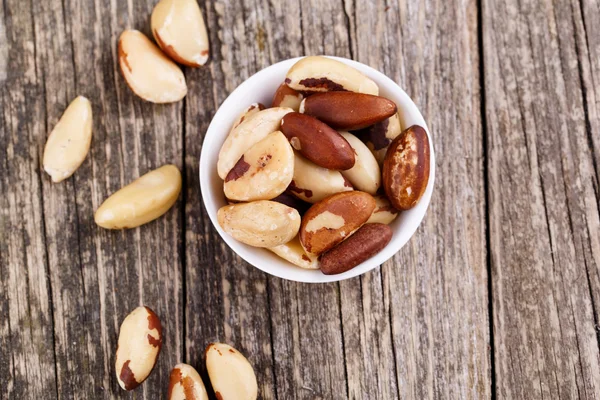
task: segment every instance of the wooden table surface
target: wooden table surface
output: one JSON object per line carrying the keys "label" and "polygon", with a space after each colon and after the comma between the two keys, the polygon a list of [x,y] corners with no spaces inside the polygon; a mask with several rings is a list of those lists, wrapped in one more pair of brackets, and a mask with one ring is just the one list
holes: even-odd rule
{"label": "wooden table surface", "polygon": [[[149,16],[156,0],[3,0],[0,4],[0,241],[0,397],[10,399],[165,398],[170,368],[184,361],[204,372],[203,351],[209,341],[227,342],[246,354],[256,370],[261,399],[600,399],[600,184],[600,2],[596,0],[304,0],[200,1],[211,40],[211,61],[201,69],[184,69],[190,92],[182,103],[162,106],[145,103],[131,93],[117,69],[117,38],[126,27],[149,33]],[[243,262],[221,241],[203,209],[198,179],[198,160],[206,128],[219,105],[236,86],[258,70],[284,59],[313,53],[349,57],[379,69],[401,85],[421,109],[433,134],[437,172],[434,194],[426,218],[414,237],[393,259],[366,275],[336,284],[300,284],[271,277]],[[140,175],[167,162],[178,165],[183,173],[185,187],[175,207],[159,220],[137,229],[110,232],[94,225],[93,212],[108,195]],[[129,311],[144,303],[161,315],[166,337],[155,371],[141,387],[129,395],[118,388],[113,365],[119,324]],[[74,177],[54,185],[40,167],[46,137],[71,99],[81,93],[93,102],[94,130],[91,152]]]}

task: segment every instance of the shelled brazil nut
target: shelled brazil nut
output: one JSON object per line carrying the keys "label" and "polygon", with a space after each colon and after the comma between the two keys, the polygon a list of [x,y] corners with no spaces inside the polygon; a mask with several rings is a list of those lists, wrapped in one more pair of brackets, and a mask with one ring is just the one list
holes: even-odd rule
{"label": "shelled brazil nut", "polygon": [[124,389],[129,391],[134,389],[142,383],[149,375],[154,367],[162,346],[163,335],[161,322],[157,315],[149,307],[138,307],[129,314],[123,321],[121,325],[118,340],[118,346],[116,352],[115,365],[116,375],[120,386]]}
{"label": "shelled brazil nut", "polygon": [[170,374],[169,385],[167,397],[168,400],[208,400],[209,398],[203,382],[197,371],[191,366],[187,364],[180,363],[173,368]]}
{"label": "shelled brazil nut", "polygon": [[320,269],[325,274],[344,273],[377,254],[391,241],[393,231],[388,225],[396,219],[400,210],[411,208],[419,201],[426,187],[429,173],[429,150],[426,131],[420,127],[412,127],[401,134],[400,112],[394,102],[379,95],[379,89],[374,82],[352,67],[330,58],[316,56],[302,58],[289,70],[284,84],[279,86],[273,97],[272,108],[261,110],[259,104],[252,104],[237,117],[219,153],[217,171],[223,182],[224,195],[230,204],[220,209],[217,216],[222,229],[235,239],[249,245],[265,248],[297,267],[312,270]]}
{"label": "shelled brazil nut", "polygon": [[229,345],[221,343],[212,343],[207,346],[205,352],[206,368],[217,399],[224,400],[255,400],[258,395],[258,386],[255,373],[251,365],[246,358],[238,351]]}

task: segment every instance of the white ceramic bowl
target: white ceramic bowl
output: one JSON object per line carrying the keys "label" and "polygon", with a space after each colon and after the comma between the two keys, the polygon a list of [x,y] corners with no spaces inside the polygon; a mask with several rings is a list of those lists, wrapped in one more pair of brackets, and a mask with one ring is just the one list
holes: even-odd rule
{"label": "white ceramic bowl", "polygon": [[380,253],[347,272],[336,275],[325,275],[319,271],[302,269],[280,258],[268,250],[252,247],[237,241],[222,230],[217,220],[217,210],[226,204],[223,188],[223,182],[217,174],[217,162],[219,151],[236,117],[251,103],[258,102],[269,105],[276,90],[284,79],[289,68],[301,58],[296,58],[283,61],[266,68],[253,75],[233,91],[218,109],[209,127],[204,140],[200,160],[200,183],[203,200],[211,221],[224,241],[241,257],[254,266],[272,275],[294,281],[315,283],[339,281],[360,275],[378,266],[388,260],[404,246],[414,233],[423,219],[431,199],[434,184],[435,168],[435,158],[431,135],[420,112],[406,93],[391,79],[369,66],[345,58],[331,57],[357,69],[377,83],[380,89],[380,95],[390,99],[396,103],[399,109],[404,128],[415,124],[423,126],[428,132],[431,152],[430,161],[430,177],[426,191],[417,206],[408,211],[402,212],[390,226],[393,230],[393,237],[390,242]]}

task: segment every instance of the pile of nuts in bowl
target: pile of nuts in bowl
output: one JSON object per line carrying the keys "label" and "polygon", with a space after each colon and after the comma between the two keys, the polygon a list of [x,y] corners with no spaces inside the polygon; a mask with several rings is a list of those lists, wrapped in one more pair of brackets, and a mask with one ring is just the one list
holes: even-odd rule
{"label": "pile of nuts in bowl", "polygon": [[223,181],[223,192],[229,204],[217,210],[217,219],[223,230],[238,241],[256,247],[265,248],[298,267],[322,271],[328,275],[346,272],[380,252],[392,238],[390,224],[401,211],[415,207],[428,186],[430,162],[430,144],[424,127],[414,125],[402,131],[396,103],[380,96],[377,84],[357,70],[341,62],[327,57],[313,56],[301,59],[289,69],[285,80],[276,91],[270,109],[261,104],[251,104],[236,120],[222,146],[217,161],[217,173]]}

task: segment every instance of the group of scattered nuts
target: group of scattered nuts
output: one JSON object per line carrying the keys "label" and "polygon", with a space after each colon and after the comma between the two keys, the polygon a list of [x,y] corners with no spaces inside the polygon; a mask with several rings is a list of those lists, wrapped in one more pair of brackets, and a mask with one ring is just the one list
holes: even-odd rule
{"label": "group of scattered nuts", "polygon": [[266,248],[293,264],[305,269],[319,269],[325,274],[337,274],[350,270],[381,251],[392,239],[391,223],[401,211],[410,209],[419,202],[428,184],[430,163],[430,146],[425,128],[414,125],[402,131],[397,105],[389,99],[380,96],[377,84],[357,70],[337,60],[320,56],[311,56],[302,59],[293,65],[275,94],[270,109],[261,104],[252,104],[235,121],[219,153],[217,165],[217,173],[224,181],[224,193],[229,204],[218,210],[218,220],[223,230],[237,240],[252,246]]}
{"label": "group of scattered nuts", "polygon": [[[129,391],[134,389],[147,379],[155,365],[162,346],[163,336],[162,326],[159,318],[149,307],[138,307],[129,314],[123,321],[120,329],[116,353],[115,368],[117,379],[122,388]],[[212,343],[207,346],[204,354],[209,377],[216,397],[222,400],[253,400],[257,398],[258,387],[254,370],[246,358],[238,351],[229,345],[221,343]],[[191,365],[180,363],[171,370],[168,391],[168,400],[208,400],[208,395],[203,382],[197,371]]]}
{"label": "group of scattered nuts", "polygon": [[[123,76],[133,92],[144,100],[155,103],[179,102],[188,92],[183,72],[175,62],[192,67],[200,67],[207,62],[209,51],[208,36],[201,11],[196,0],[160,0],[153,10],[151,18],[151,29],[160,48],[138,30],[126,30],[119,38],[118,57]],[[95,223],[105,229],[120,229],[133,228],[149,222],[161,216],[174,204],[180,193],[182,184],[180,171],[175,165],[165,165],[144,175],[112,195],[95,212]],[[83,162],[89,151],[92,137],[92,126],[93,120],[91,103],[86,97],[78,96],[68,107],[47,139],[43,157],[44,169],[56,184],[70,177]]]}

